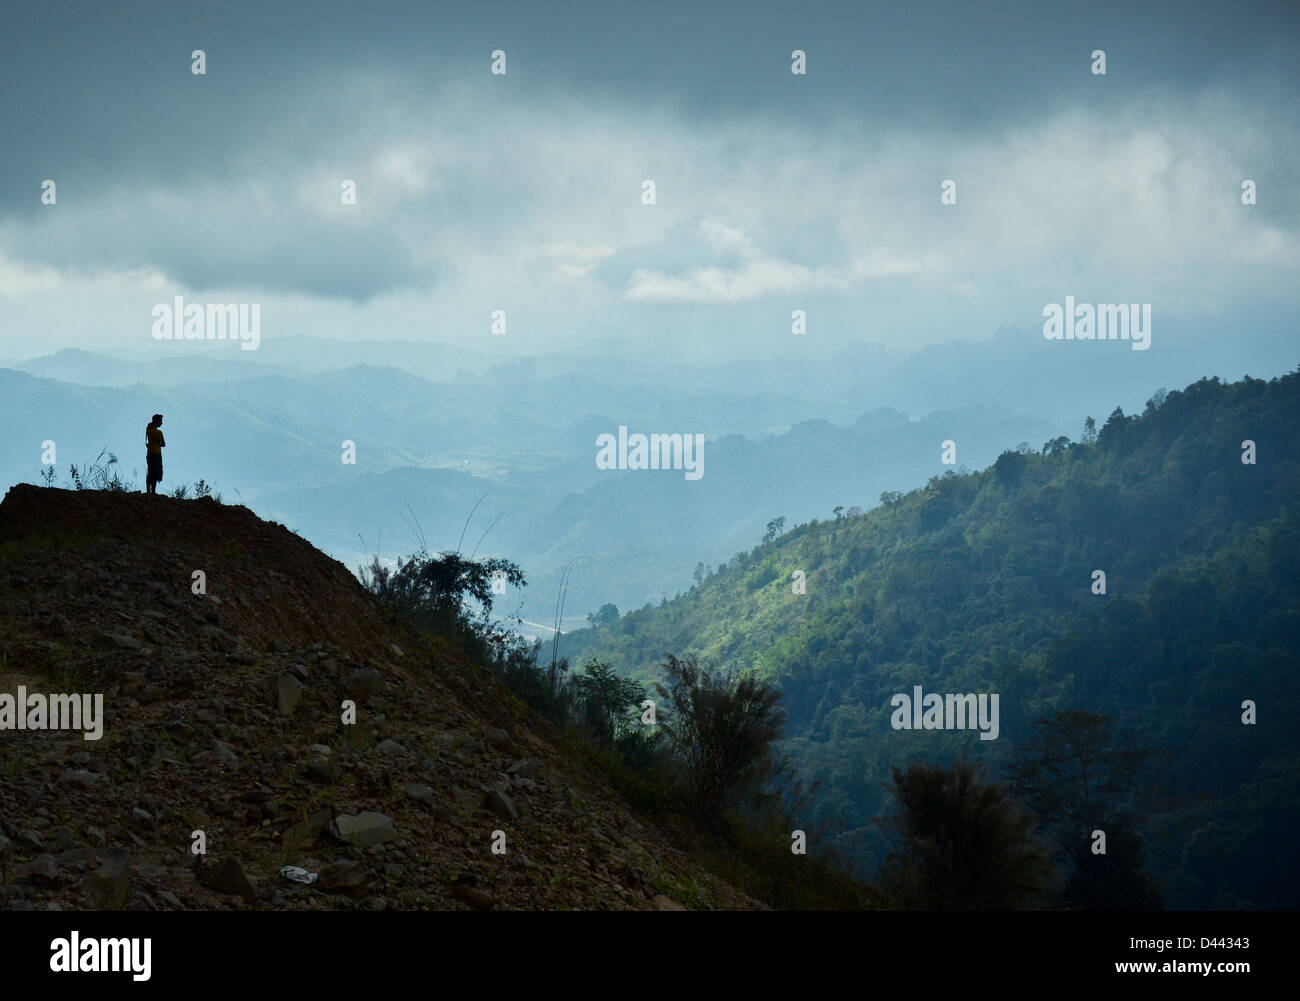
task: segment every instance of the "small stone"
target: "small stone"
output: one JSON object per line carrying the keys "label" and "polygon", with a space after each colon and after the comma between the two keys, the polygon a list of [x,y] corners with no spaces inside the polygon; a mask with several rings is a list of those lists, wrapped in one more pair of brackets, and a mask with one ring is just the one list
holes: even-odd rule
{"label": "small stone", "polygon": [[137,807],[132,809],[132,816],[138,820],[149,821],[153,819],[153,816],[147,811]]}
{"label": "small stone", "polygon": [[398,838],[391,817],[375,812],[365,812],[354,817],[343,815],[335,817],[331,826],[332,833],[340,840],[361,848],[366,848],[383,844]]}
{"label": "small stone", "polygon": [[119,910],[126,904],[130,894],[129,854],[127,849],[107,849],[98,871],[86,877],[85,885],[97,909],[108,910]]}
{"label": "small stone", "polygon": [[378,694],[382,691],[385,682],[382,673],[372,668],[363,668],[352,671],[348,676],[346,682],[349,691],[363,697]]}
{"label": "small stone", "polygon": [[534,779],[539,772],[541,767],[540,763],[535,759],[523,759],[514,762],[507,770],[507,773],[512,776],[516,776],[523,779]]}
{"label": "small stone", "polygon": [[40,887],[54,887],[60,882],[60,870],[57,862],[51,854],[41,854],[29,864],[28,869],[33,885]]}
{"label": "small stone", "polygon": [[376,746],[375,751],[380,754],[389,755],[404,753],[406,749],[401,744],[394,740],[390,739],[386,739]]}
{"label": "small stone", "polygon": [[45,846],[43,840],[35,830],[29,829],[25,829],[20,831],[17,839],[19,843],[27,846],[41,852],[45,851]]}
{"label": "small stone", "polygon": [[59,776],[58,783],[84,789],[90,789],[104,784],[106,780],[105,775],[85,770],[67,769]]}
{"label": "small stone", "polygon": [[243,644],[240,639],[226,630],[216,625],[206,623],[199,631],[208,638],[217,649],[229,653],[237,652]]}
{"label": "small stone", "polygon": [[113,644],[120,648],[133,651],[140,651],[143,647],[143,643],[134,637],[125,634],[105,633],[105,638]]}
{"label": "small stone", "polygon": [[239,759],[230,743],[214,738],[212,742],[212,752],[217,761],[222,764],[232,767],[236,767],[239,763]]}
{"label": "small stone", "polygon": [[490,745],[499,751],[514,756],[518,756],[519,748],[513,739],[505,730],[498,728],[486,730],[485,737]]}
{"label": "small stone", "polygon": [[287,717],[292,715],[302,700],[303,688],[300,682],[294,677],[287,675],[278,675],[274,683],[274,689],[278,709],[281,715]]}
{"label": "small stone", "polygon": [[518,813],[513,802],[507,794],[498,789],[490,787],[483,787],[484,794],[484,805],[495,814],[506,820],[517,820]]}
{"label": "small stone", "polygon": [[257,899],[256,883],[247,874],[240,863],[235,858],[229,858],[218,866],[200,866],[195,875],[200,884],[216,892],[231,895],[238,895],[251,902]]}
{"label": "small stone", "polygon": [[455,899],[467,905],[471,910],[480,911],[490,910],[497,906],[497,900],[489,894],[464,884],[457,884],[453,889],[452,894]]}
{"label": "small stone", "polygon": [[309,781],[319,784],[333,784],[342,778],[343,771],[341,767],[324,760],[315,760],[309,764],[305,770],[305,775]]}
{"label": "small stone", "polygon": [[368,888],[368,881],[365,871],[359,862],[348,859],[333,862],[321,869],[317,883],[320,889],[327,893],[336,894],[357,898],[364,896]]}

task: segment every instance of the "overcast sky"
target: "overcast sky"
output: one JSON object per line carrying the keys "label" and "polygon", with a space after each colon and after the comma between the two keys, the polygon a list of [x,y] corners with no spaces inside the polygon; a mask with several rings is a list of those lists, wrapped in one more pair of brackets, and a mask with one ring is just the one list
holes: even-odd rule
{"label": "overcast sky", "polygon": [[[1294,313],[1300,293],[1300,16],[1297,3],[1007,3],[482,3],[107,3],[4,4],[0,18],[0,358],[30,357],[66,347],[148,349],[153,305],[181,294],[191,301],[261,303],[262,339],[303,332],[350,338],[413,338],[534,353],[614,337],[641,348],[705,345],[723,358],[791,348],[790,311],[807,310],[809,348],[874,339],[904,352],[940,340],[989,338],[1000,326],[1038,327],[1048,302],[1151,302],[1154,346],[1188,318],[1235,330],[1244,315]],[[489,314],[507,310],[508,338],[490,345]],[[956,180],[957,205],[939,203],[943,180]],[[1241,204],[1242,180],[1256,181],[1258,205]],[[806,76],[791,74],[792,50],[806,51]],[[192,50],[205,50],[207,75],[191,74]],[[341,204],[343,180],[356,181],[357,205]],[[41,204],[43,180],[57,182],[57,204]],[[489,72],[494,49],[506,51],[506,74]],[[1106,51],[1106,75],[1091,73],[1093,49]],[[643,180],[656,182],[657,205],[642,204]]]}

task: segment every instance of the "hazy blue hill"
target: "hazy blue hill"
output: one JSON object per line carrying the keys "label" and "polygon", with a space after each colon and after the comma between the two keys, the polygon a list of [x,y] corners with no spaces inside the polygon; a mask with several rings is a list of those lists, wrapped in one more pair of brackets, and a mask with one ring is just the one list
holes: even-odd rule
{"label": "hazy blue hill", "polygon": [[[507,480],[494,482],[453,470],[402,467],[359,478],[324,489],[308,488],[267,494],[255,506],[261,516],[283,522],[307,538],[328,540],[330,551],[359,549],[358,533],[364,536],[367,547],[377,552],[381,537],[385,554],[409,554],[419,548],[419,537],[412,531],[411,512],[415,515],[430,551],[454,549],[473,507],[486,492],[491,491],[466,533],[466,554],[501,509],[526,509],[530,491]],[[505,519],[489,536],[491,552],[518,541],[519,526]]]}
{"label": "hazy blue hill", "polygon": [[419,377],[433,381],[451,380],[461,370],[479,372],[491,367],[500,358],[514,355],[516,349],[488,336],[484,337],[484,350],[473,350],[418,338],[365,341],[349,341],[306,335],[290,335],[263,339],[257,352],[265,362],[312,371],[347,368],[358,365],[399,368]]}
{"label": "hazy blue hill", "polygon": [[[215,400],[178,388],[131,386],[117,388],[80,386],[36,377],[13,370],[0,370],[0,418],[11,446],[0,454],[0,474],[9,482],[34,482],[41,469],[41,442],[55,441],[59,483],[66,479],[69,464],[93,461],[104,448],[117,455],[124,475],[129,479],[133,467],[139,469],[139,486],[144,486],[144,427],[153,412],[164,412],[168,448],[164,459],[166,489],[202,478],[229,492],[237,490],[245,500],[265,490],[331,482],[356,475],[355,467],[341,466],[339,440],[334,429],[294,420],[274,409],[253,404]],[[380,444],[371,459],[387,466],[401,458]],[[11,444],[29,442],[26,453]]]}
{"label": "hazy blue hill", "polygon": [[290,367],[271,365],[245,357],[213,357],[190,354],[167,357],[160,351],[152,360],[129,360],[77,349],[64,349],[54,354],[16,363],[10,367],[36,376],[89,386],[118,386],[142,385],[171,386],[201,380],[227,380],[232,382],[276,374],[286,374],[296,371]]}
{"label": "hazy blue hill", "polygon": [[[421,477],[411,470],[374,470],[359,458],[359,477],[323,483],[309,490],[277,491],[262,513],[282,520],[339,557],[356,549],[358,532],[409,547],[412,536],[401,520],[408,503],[418,512],[431,548],[452,547],[475,501],[490,490],[467,535],[473,540],[499,513],[504,516],[484,542],[484,552],[508,556],[522,565],[531,584],[524,597],[529,617],[537,619],[553,606],[560,576],[571,560],[586,557],[570,579],[568,609],[584,614],[609,600],[626,609],[688,588],[696,562],[717,563],[754,538],[774,516],[795,520],[826,513],[837,504],[868,506],[883,490],[904,489],[945,468],[939,462],[941,441],[960,425],[959,458],[975,463],[992,461],[999,451],[1025,439],[1041,441],[1054,429],[991,408],[946,416],[941,422],[896,420],[890,415],[850,428],[819,421],[804,422],[788,433],[752,440],[734,434],[706,443],[703,479],[686,481],[684,470],[604,471],[595,468],[595,435],[617,430],[613,420],[590,412],[559,434],[525,426],[538,453],[494,464],[474,460],[468,474]],[[449,427],[432,419],[425,440],[449,449],[457,441],[468,453],[469,444],[506,429],[488,408],[466,418],[462,438],[448,438]],[[394,422],[381,439],[412,451],[421,439]],[[491,445],[475,445],[489,455]]]}

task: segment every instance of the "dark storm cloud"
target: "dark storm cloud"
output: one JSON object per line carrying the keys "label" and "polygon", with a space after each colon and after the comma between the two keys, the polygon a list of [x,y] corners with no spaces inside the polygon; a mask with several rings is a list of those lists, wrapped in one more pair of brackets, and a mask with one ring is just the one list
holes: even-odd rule
{"label": "dark storm cloud", "polygon": [[[464,4],[453,10],[429,3],[55,4],[6,6],[0,50],[0,281],[17,290],[48,285],[45,268],[86,274],[143,268],[192,289],[236,287],[359,300],[462,278],[479,298],[508,277],[527,302],[568,295],[539,283],[544,272],[641,303],[727,302],[809,288],[833,295],[892,276],[929,276],[970,296],[998,286],[996,267],[1041,259],[1043,222],[1056,219],[1068,269],[1069,240],[1088,236],[1088,216],[1061,215],[1071,204],[1111,206],[1130,188],[1140,241],[1169,228],[1165,244],[1180,255],[1191,244],[1158,186],[1217,147],[1223,158],[1176,193],[1204,201],[1252,176],[1269,195],[1259,239],[1225,215],[1215,225],[1272,263],[1290,261],[1296,201],[1296,8],[1294,4],[1171,3],[889,3]],[[962,170],[982,199],[961,209],[978,228],[955,231],[936,203],[936,180]],[[630,218],[641,177],[659,177],[663,197],[655,213]],[[59,183],[58,212],[42,211],[38,185],[48,176]],[[339,213],[341,178],[358,180],[359,206]],[[506,49],[510,74],[490,76],[489,54]],[[808,76],[790,76],[790,51],[807,51]],[[1087,72],[1092,49],[1107,51],[1107,76]],[[192,49],[207,52],[207,76],[189,74]]]}
{"label": "dark storm cloud", "polygon": [[[1030,115],[1061,102],[1119,100],[1149,86],[1188,91],[1228,81],[1238,86],[1283,87],[1300,79],[1294,48],[1300,8],[1292,3],[1130,2],[858,3],[471,3],[454,10],[430,3],[107,3],[7,4],[0,50],[4,176],[12,181],[19,168],[81,167],[102,172],[112,163],[127,163],[144,175],[229,165],[231,147],[267,113],[283,114],[275,96],[308,86],[327,104],[347,69],[393,69],[426,86],[449,75],[484,74],[490,51],[503,47],[510,55],[510,85],[526,92],[552,88],[649,107],[670,101],[677,113],[725,119],[759,110],[805,119],[852,110],[869,129],[874,121],[971,129]],[[1098,46],[1108,53],[1106,91],[1080,69]],[[361,135],[384,108],[367,108],[360,117],[337,119],[336,129]],[[188,75],[189,53],[196,47],[207,51],[210,71],[199,87]],[[808,52],[809,75],[791,87],[788,58],[795,47]]]}

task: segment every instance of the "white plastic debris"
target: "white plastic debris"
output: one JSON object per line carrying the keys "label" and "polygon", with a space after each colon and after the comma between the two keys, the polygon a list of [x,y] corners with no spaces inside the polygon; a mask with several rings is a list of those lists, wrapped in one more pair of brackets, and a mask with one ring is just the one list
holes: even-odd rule
{"label": "white plastic debris", "polygon": [[290,880],[306,884],[312,884],[317,880],[318,874],[296,866],[284,866],[279,870],[281,875]]}

